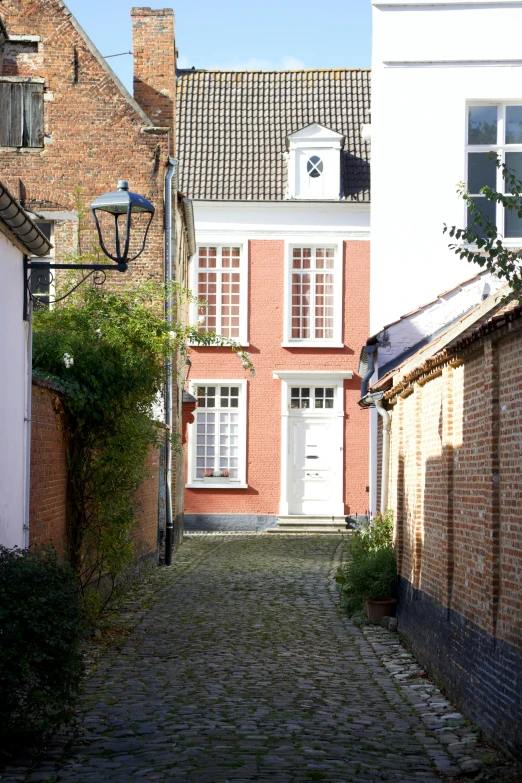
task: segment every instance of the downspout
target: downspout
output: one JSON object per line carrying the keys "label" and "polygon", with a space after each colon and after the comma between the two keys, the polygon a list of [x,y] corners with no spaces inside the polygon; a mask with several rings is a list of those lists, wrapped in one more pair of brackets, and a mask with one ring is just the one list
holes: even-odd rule
{"label": "downspout", "polygon": [[[176,257],[177,249],[175,221],[172,220],[172,191],[177,189],[178,160],[169,156],[165,181],[165,282],[166,292],[165,315],[167,324],[171,325],[173,321],[173,315],[174,301],[171,284],[173,280],[173,271],[176,267]],[[172,431],[173,415],[172,411],[173,393],[173,357],[171,353],[167,361],[166,373],[165,398],[165,427],[166,431],[165,446],[165,503],[166,507],[165,538],[165,565],[170,566],[172,562],[174,526],[173,517],[172,488]]]}
{"label": "downspout", "polygon": [[390,414],[384,407],[382,403],[382,396],[378,398],[374,398],[373,401],[378,414],[383,420],[382,462],[381,469],[381,495],[380,510],[383,515],[386,512],[388,504],[388,489],[389,457],[390,422]]}
{"label": "downspout", "polygon": [[[32,416],[32,336],[33,314],[33,303],[30,299],[27,303],[27,319],[26,323],[27,335],[27,351],[26,349],[27,375],[26,404],[25,421],[25,439],[26,443],[25,466],[25,493],[24,516],[24,547],[29,548],[30,540],[29,536],[30,508],[30,478],[31,456],[31,438]],[[24,287],[28,284],[24,278]]]}

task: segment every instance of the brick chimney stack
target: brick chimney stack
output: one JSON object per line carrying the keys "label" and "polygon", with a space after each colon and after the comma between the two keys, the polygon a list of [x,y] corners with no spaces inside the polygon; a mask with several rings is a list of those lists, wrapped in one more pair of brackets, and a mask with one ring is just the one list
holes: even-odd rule
{"label": "brick chimney stack", "polygon": [[155,10],[148,8],[135,8],[131,9],[133,36],[134,68],[134,97],[155,126],[171,128],[171,153],[174,153],[175,133],[176,79],[176,56],[174,34],[174,12],[170,8]]}

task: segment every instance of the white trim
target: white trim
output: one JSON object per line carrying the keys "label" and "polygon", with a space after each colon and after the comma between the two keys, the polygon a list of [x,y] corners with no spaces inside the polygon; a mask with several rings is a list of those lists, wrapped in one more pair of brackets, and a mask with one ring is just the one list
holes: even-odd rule
{"label": "white trim", "polygon": [[[225,271],[239,271],[240,281],[240,294],[239,337],[236,342],[242,347],[249,347],[248,330],[249,323],[248,314],[248,293],[249,265],[248,240],[244,239],[238,241],[229,237],[218,241],[214,237],[206,241],[198,242],[193,262],[189,267],[189,288],[193,295],[197,297],[198,283],[197,276],[200,269],[198,261],[200,247],[240,247],[240,264],[238,268]],[[197,302],[191,302],[189,309],[189,320],[192,325],[196,325],[198,317],[198,307]],[[213,271],[208,268],[201,268],[205,271]],[[203,233],[198,230],[198,238]],[[222,312],[219,305],[218,313]],[[218,290],[217,296],[221,295]],[[197,342],[191,344],[196,346]]]}
{"label": "white trim", "polygon": [[[328,415],[322,410],[316,413],[312,410],[306,412],[306,417],[320,419],[339,418],[341,421],[338,429],[342,464],[344,466],[344,380],[352,378],[354,372],[305,371],[277,370],[273,372],[273,378],[281,380],[281,415],[282,419],[281,434],[281,485],[279,515],[289,515],[289,493],[288,489],[290,448],[289,437],[290,419],[296,417],[291,415],[289,403],[290,399],[290,387],[295,384],[315,386],[325,385],[337,387],[335,396],[336,406]],[[334,516],[344,516],[343,477],[342,469],[338,478],[338,491],[339,497],[334,501],[336,504],[332,512]]]}
{"label": "white trim", "polygon": [[[314,347],[335,348],[344,347],[342,340],[343,316],[342,308],[343,302],[343,288],[344,284],[343,275],[344,268],[343,259],[343,245],[341,241],[330,241],[326,238],[320,241],[300,243],[292,240],[285,240],[284,277],[283,333],[282,347],[302,347],[307,348]],[[291,338],[291,313],[292,309],[291,296],[291,289],[292,267],[291,260],[292,250],[297,247],[325,247],[334,249],[334,265],[333,269],[334,285],[334,317],[333,336],[330,340],[321,338],[317,340],[309,338],[303,340]],[[311,318],[313,317],[311,309]]]}
{"label": "white trim", "polygon": [[238,414],[239,430],[238,443],[239,447],[238,462],[238,481],[231,481],[227,484],[221,483],[213,484],[195,479],[196,467],[197,425],[197,417],[195,416],[196,427],[189,427],[188,447],[187,451],[188,457],[188,481],[185,485],[186,488],[197,489],[238,489],[249,488],[246,479],[246,452],[248,393],[248,381],[244,379],[205,379],[198,378],[189,380],[190,392],[197,396],[195,387],[208,385],[217,386],[239,386],[240,390]]}
{"label": "white trim", "polygon": [[383,65],[388,68],[403,68],[414,67],[425,68],[450,67],[448,68],[463,67],[518,67],[522,66],[522,60],[443,60],[431,60],[423,61],[414,60],[410,61],[383,61]]}
{"label": "white trim", "polygon": [[273,379],[280,379],[286,382],[305,382],[310,378],[312,385],[319,385],[322,378],[327,383],[353,378],[353,371],[304,370],[273,370]]}

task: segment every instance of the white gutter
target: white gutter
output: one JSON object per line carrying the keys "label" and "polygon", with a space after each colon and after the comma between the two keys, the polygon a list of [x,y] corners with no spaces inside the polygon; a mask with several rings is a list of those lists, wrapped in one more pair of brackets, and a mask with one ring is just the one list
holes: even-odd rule
{"label": "white gutter", "polygon": [[390,427],[391,421],[389,412],[382,405],[382,397],[374,398],[373,401],[378,414],[383,420],[382,462],[381,469],[381,495],[380,510],[383,515],[387,511],[388,503],[388,486],[389,464],[389,453]]}

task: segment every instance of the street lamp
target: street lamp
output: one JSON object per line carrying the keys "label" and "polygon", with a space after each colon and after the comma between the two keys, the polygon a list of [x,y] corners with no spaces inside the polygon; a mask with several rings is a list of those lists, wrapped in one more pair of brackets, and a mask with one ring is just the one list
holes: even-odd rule
{"label": "street lamp", "polygon": [[[39,297],[33,295],[31,280],[34,276],[40,285],[49,286],[53,279],[51,271],[57,269],[68,270],[91,270],[76,285],[65,294],[49,303],[53,304],[63,300],[88,279],[92,278],[94,285],[102,285],[106,280],[106,271],[110,270],[127,271],[129,263],[135,260],[144,250],[148,233],[155,211],[154,206],[146,199],[140,195],[129,191],[129,186],[127,180],[119,180],[117,191],[104,194],[93,201],[91,209],[97,229],[101,248],[104,254],[115,263],[109,264],[54,264],[28,258],[24,258],[24,277],[26,281],[24,303],[24,320],[28,317],[30,300],[38,301]],[[108,225],[105,218],[109,218]]]}
{"label": "street lamp", "polygon": [[[127,264],[135,260],[144,250],[148,232],[155,210],[154,206],[146,199],[140,195],[129,191],[129,183],[125,180],[119,180],[117,191],[104,194],[91,203],[91,210],[96,224],[101,248],[106,255],[117,264],[118,271],[126,271]],[[136,226],[142,235],[134,240],[134,246],[139,249],[129,258],[131,227],[133,223],[133,215],[145,217],[145,224],[141,220]],[[112,216],[115,223],[104,230],[100,224],[104,217],[99,213],[105,213]],[[114,250],[112,254],[107,248],[109,239],[106,234],[112,232],[111,240]]]}

